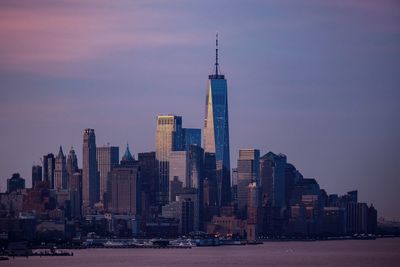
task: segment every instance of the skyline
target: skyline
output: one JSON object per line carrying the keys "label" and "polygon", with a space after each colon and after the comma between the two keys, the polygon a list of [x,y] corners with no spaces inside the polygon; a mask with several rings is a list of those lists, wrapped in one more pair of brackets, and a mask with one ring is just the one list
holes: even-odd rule
{"label": "skyline", "polygon": [[[169,6],[157,2],[133,4],[122,2],[115,4],[100,1],[81,4],[75,1],[54,3],[41,0],[37,5],[6,2],[0,4],[6,23],[0,24],[0,33],[6,35],[8,41],[0,45],[0,77],[1,81],[0,114],[2,125],[1,149],[9,152],[0,159],[1,191],[5,190],[5,180],[18,171],[30,186],[31,164],[48,152],[56,154],[61,144],[66,152],[73,144],[82,168],[82,131],[86,128],[95,128],[97,146],[109,143],[123,148],[128,141],[135,155],[139,152],[154,151],[155,121],[157,115],[173,113],[183,117],[183,127],[202,128],[207,75],[211,74],[214,60],[214,35],[218,31],[220,39],[220,67],[229,80],[231,167],[235,166],[239,148],[253,147],[264,152],[283,153],[305,176],[318,179],[320,185],[330,193],[344,194],[348,191],[358,188],[361,201],[372,202],[379,211],[379,216],[400,219],[399,212],[395,205],[399,200],[396,188],[400,188],[399,169],[400,127],[396,122],[400,113],[398,99],[400,53],[397,5],[390,1],[376,3],[372,1],[324,3],[315,0],[307,4],[271,1],[266,4],[255,2],[248,6],[216,4],[226,8],[226,14],[214,14],[220,17],[204,22],[201,18],[212,18],[207,12],[214,12],[210,3],[197,3],[192,7],[176,1]],[[143,25],[130,28],[129,20],[144,20]],[[192,18],[189,27],[184,23],[188,18]],[[210,26],[219,21],[218,30]]]}

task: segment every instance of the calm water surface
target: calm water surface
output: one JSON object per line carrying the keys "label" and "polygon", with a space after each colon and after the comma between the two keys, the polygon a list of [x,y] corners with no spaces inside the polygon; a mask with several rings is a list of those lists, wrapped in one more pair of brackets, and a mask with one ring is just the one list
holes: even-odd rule
{"label": "calm water surface", "polygon": [[216,266],[333,266],[343,267],[352,266],[400,266],[400,238],[395,239],[383,239],[358,241],[354,240],[342,241],[296,242],[270,242],[255,246],[195,247],[191,249],[97,249],[75,250],[73,257],[36,257],[11,259],[6,262],[0,262],[0,266],[58,267],[56,266],[68,267],[72,266],[81,267],[95,266],[104,267],[135,266]]}

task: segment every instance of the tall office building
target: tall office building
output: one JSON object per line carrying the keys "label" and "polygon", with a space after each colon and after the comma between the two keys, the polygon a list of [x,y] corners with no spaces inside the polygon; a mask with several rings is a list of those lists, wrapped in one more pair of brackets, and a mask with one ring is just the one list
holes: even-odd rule
{"label": "tall office building", "polygon": [[83,137],[83,162],[82,177],[82,181],[83,207],[93,207],[95,203],[99,202],[100,196],[100,184],[98,172],[97,168],[96,155],[96,150],[95,133],[93,129],[85,129]]}
{"label": "tall office building", "polygon": [[74,210],[74,215],[76,218],[80,218],[82,214],[82,170],[78,170],[71,176],[69,176],[69,180],[68,189],[70,190],[71,196],[74,200],[74,207],[70,207]]}
{"label": "tall office building", "polygon": [[157,116],[156,144],[156,157],[158,164],[158,190],[157,194],[156,199],[158,205],[163,205],[168,203],[169,185],[169,159],[171,151],[177,151],[182,150],[182,119],[180,116],[170,115],[166,115],[164,116]]}
{"label": "tall office building", "polygon": [[55,162],[55,158],[53,154],[51,153],[48,154],[43,156],[43,181],[46,181],[51,189],[54,188],[54,182]]}
{"label": "tall office building", "polygon": [[97,167],[99,172],[100,186],[100,200],[104,203],[106,202],[105,197],[106,197],[107,189],[107,178],[109,173],[112,169],[114,167],[119,164],[119,147],[109,146],[103,146],[101,147],[97,147],[96,150]]}
{"label": "tall office building", "polygon": [[34,165],[33,167],[32,165],[32,188],[35,188],[37,184],[39,184],[42,180],[42,166],[38,165]]}
{"label": "tall office building", "polygon": [[78,162],[77,157],[73,148],[72,146],[67,157],[67,161],[66,163],[67,167],[66,167],[69,179],[69,181],[74,174],[75,173],[79,171]]}
{"label": "tall office building", "polygon": [[182,139],[183,145],[183,150],[187,151],[189,150],[191,145],[196,145],[200,147],[201,147],[201,129],[189,128],[183,128],[182,131],[182,135],[183,141]]}
{"label": "tall office building", "polygon": [[59,152],[56,158],[55,165],[55,169],[54,188],[57,189],[67,189],[68,183],[68,178],[66,166],[66,156],[65,158],[61,145],[59,151]]}
{"label": "tall office building", "polygon": [[111,192],[110,197],[109,210],[116,213],[131,214],[140,214],[141,210],[141,190],[140,171],[139,162],[135,161],[133,157],[129,151],[128,146],[126,151],[121,161],[120,165],[114,166],[110,173],[110,187],[109,191]]}
{"label": "tall office building", "polygon": [[138,158],[140,169],[142,185],[142,190],[144,194],[144,200],[142,203],[147,204],[147,206],[151,206],[155,205],[156,201],[156,192],[158,192],[158,187],[157,183],[158,177],[157,164],[155,152],[145,152],[143,153],[138,153]]}
{"label": "tall office building", "polygon": [[217,179],[217,202],[218,206],[229,205],[231,196],[230,189],[230,163],[229,140],[228,104],[227,86],[227,82],[224,75],[219,74],[218,69],[219,65],[218,60],[218,38],[216,41],[216,52],[215,73],[210,75],[208,80],[204,126],[204,146],[205,152],[211,153],[215,153],[216,157]]}
{"label": "tall office building", "polygon": [[286,203],[285,202],[285,171],[287,160],[285,155],[281,154],[277,155],[272,152],[269,152],[260,158],[260,177],[261,183],[262,199],[263,203],[267,203],[273,207],[285,207]]}
{"label": "tall office building", "polygon": [[247,187],[247,240],[254,240],[258,239],[259,223],[259,206],[260,202],[259,197],[259,187],[258,183],[254,181],[255,182],[250,182]]}
{"label": "tall office building", "polygon": [[239,149],[239,157],[237,165],[237,169],[238,197],[238,208],[244,211],[247,205],[248,201],[248,188],[250,183],[255,182],[257,186],[259,185],[260,159],[260,151],[257,149]]}

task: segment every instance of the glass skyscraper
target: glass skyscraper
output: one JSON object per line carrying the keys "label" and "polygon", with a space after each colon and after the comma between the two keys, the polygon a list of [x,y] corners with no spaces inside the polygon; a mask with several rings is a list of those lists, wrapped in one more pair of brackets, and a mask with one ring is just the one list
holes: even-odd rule
{"label": "glass skyscraper", "polygon": [[158,190],[157,194],[156,199],[158,205],[164,205],[168,203],[169,183],[169,159],[171,151],[181,151],[183,146],[182,145],[182,117],[173,115],[163,115],[161,116],[157,116],[156,145],[156,159],[158,163]]}
{"label": "glass skyscraper", "polygon": [[209,75],[206,98],[206,103],[204,125],[204,144],[205,152],[211,153],[215,153],[216,161],[216,177],[217,195],[216,197],[218,206],[229,205],[231,196],[230,189],[230,163],[229,140],[228,104],[227,87],[227,82],[224,75],[218,74],[218,38],[216,41],[216,52],[215,73],[210,75]]}

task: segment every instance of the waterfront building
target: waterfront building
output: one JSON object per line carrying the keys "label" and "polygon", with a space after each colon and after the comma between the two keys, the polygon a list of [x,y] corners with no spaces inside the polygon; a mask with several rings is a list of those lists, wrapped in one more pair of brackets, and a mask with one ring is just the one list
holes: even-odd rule
{"label": "waterfront building", "polygon": [[[237,164],[237,172],[238,194],[238,207],[240,211],[246,213],[246,209],[248,201],[248,187],[250,183],[254,182],[258,185],[261,183],[259,178],[260,172],[260,151],[257,149],[239,149],[239,158]],[[247,215],[243,214],[243,218]]]}
{"label": "waterfront building", "polygon": [[213,235],[218,234],[228,236],[237,236],[244,237],[246,232],[247,227],[247,223],[246,220],[239,219],[234,216],[228,216],[220,215],[222,216],[214,215],[211,221],[211,222],[206,224],[206,232]]}
{"label": "waterfront building", "polygon": [[346,230],[348,234],[360,234],[367,233],[368,228],[368,207],[366,203],[358,203],[351,201],[346,204]]}
{"label": "waterfront building", "polygon": [[182,145],[182,117],[174,115],[161,115],[157,117],[156,144],[156,159],[158,163],[158,191],[156,196],[156,200],[158,205],[163,205],[168,203],[169,189],[169,163],[170,153],[173,151],[181,151],[183,146]]}
{"label": "waterfront building", "polygon": [[119,161],[119,147],[112,146],[106,145],[108,146],[97,147],[96,150],[97,170],[98,168],[100,183],[100,199],[103,203],[107,203],[106,197],[107,199],[107,178],[110,172],[114,166],[118,165]]}
{"label": "waterfront building", "polygon": [[324,207],[323,210],[322,216],[321,233],[326,236],[341,236],[345,234],[346,232],[346,221],[345,210],[344,208],[336,207]]}
{"label": "waterfront building", "polygon": [[259,186],[257,182],[253,181],[248,184],[247,189],[247,239],[250,240],[254,240],[258,239],[258,236],[260,224],[259,222],[260,218],[260,203]]}
{"label": "waterfront building", "polygon": [[42,166],[38,165],[33,165],[32,168],[32,188],[33,188],[42,181]]}
{"label": "waterfront building", "polygon": [[7,192],[9,193],[13,192],[17,192],[23,189],[25,189],[25,179],[21,178],[19,173],[14,173],[10,179],[7,179]]}
{"label": "waterfront building", "polygon": [[371,234],[375,234],[377,230],[377,211],[371,203],[370,207],[368,207],[367,228],[367,232]]}
{"label": "waterfront building", "polygon": [[83,136],[83,152],[82,183],[83,205],[85,208],[88,207],[93,208],[95,204],[99,201],[100,197],[100,182],[97,168],[96,155],[96,146],[95,133],[93,129],[85,129]]}
{"label": "waterfront building", "polygon": [[55,158],[53,154],[51,153],[48,154],[43,156],[43,181],[45,181],[49,184],[49,188],[52,189],[54,188],[54,184],[55,166]]}
{"label": "waterfront building", "polygon": [[216,180],[217,206],[219,207],[229,205],[231,196],[230,189],[230,163],[229,140],[228,100],[227,83],[225,76],[219,73],[218,52],[218,38],[216,41],[216,52],[215,73],[209,75],[206,97],[206,104],[205,113],[203,139],[204,151],[208,153],[215,153],[216,163]]}
{"label": "waterfront building", "polygon": [[54,189],[67,189],[68,185],[68,177],[66,165],[66,158],[63,153],[62,148],[60,145],[58,156],[57,154],[57,156],[55,162],[55,166],[54,185]]}

